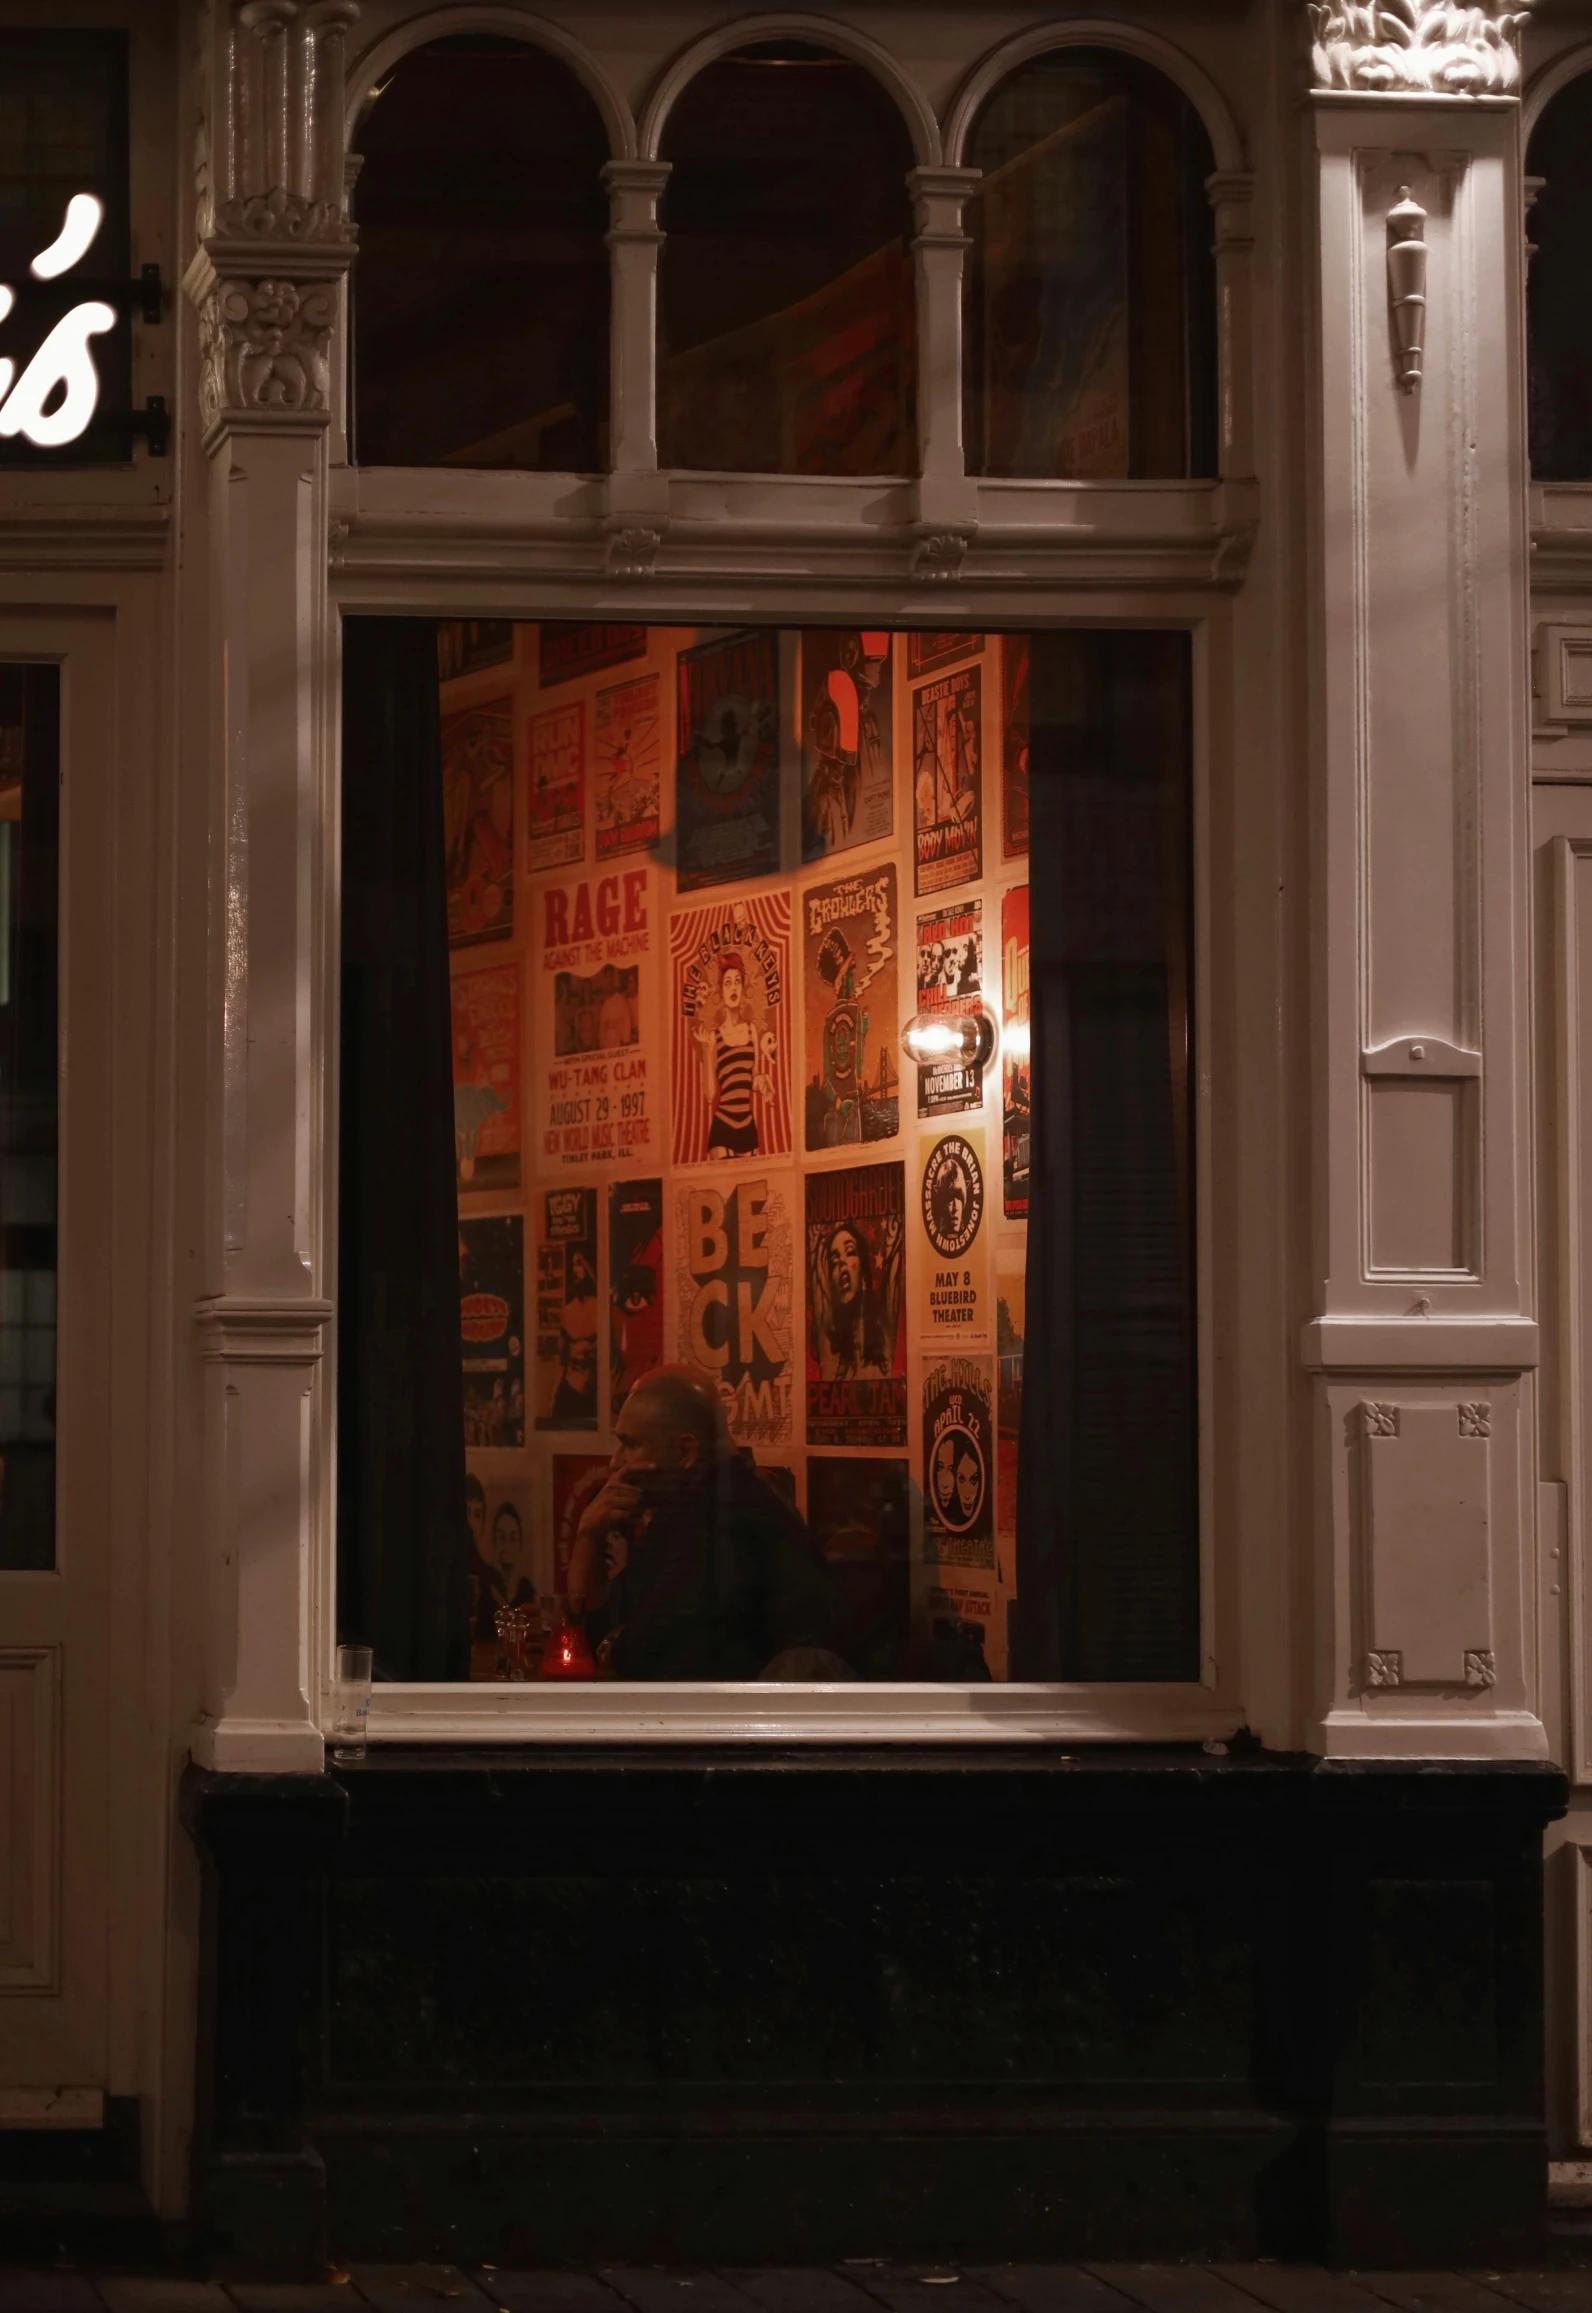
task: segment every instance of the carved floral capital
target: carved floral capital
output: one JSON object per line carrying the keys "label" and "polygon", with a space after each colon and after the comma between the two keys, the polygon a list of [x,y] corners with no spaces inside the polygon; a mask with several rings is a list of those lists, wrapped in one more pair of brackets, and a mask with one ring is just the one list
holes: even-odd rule
{"label": "carved floral capital", "polygon": [[217,280],[201,305],[201,407],[206,432],[228,417],[272,414],[315,418],[330,410],[330,349],[338,302],[336,282],[319,280],[301,284],[278,278],[226,279]]}
{"label": "carved floral capital", "polygon": [[1507,95],[1518,93],[1521,77],[1518,37],[1532,4],[1460,4],[1460,0],[1310,0],[1314,81],[1317,89],[1368,94]]}

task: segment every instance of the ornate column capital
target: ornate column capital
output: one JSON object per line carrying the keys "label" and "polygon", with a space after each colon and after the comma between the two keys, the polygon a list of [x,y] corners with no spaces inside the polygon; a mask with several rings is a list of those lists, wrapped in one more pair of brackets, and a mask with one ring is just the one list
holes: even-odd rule
{"label": "ornate column capital", "polygon": [[1312,63],[1315,91],[1377,96],[1518,97],[1521,75],[1518,37],[1533,0],[1504,6],[1499,0],[1354,0],[1307,0],[1313,36]]}

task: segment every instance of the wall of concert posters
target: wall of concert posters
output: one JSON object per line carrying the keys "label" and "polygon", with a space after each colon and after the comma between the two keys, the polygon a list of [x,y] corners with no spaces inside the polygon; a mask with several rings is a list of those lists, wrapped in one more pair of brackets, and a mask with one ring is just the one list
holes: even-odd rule
{"label": "wall of concert posters", "polygon": [[[500,1607],[527,1604],[539,1629],[566,1590],[575,1529],[607,1470],[617,1415],[643,1375],[664,1360],[692,1365],[720,1390],[733,1438],[802,1518],[846,1595],[861,1678],[1003,1678],[1014,1580],[1028,1161],[1028,636],[852,628],[656,627],[567,622],[449,627],[439,643],[471,1583],[472,1676],[516,1676],[494,1624]],[[914,1064],[901,1041],[910,1018],[983,1010],[1001,1033],[990,1065]]]}

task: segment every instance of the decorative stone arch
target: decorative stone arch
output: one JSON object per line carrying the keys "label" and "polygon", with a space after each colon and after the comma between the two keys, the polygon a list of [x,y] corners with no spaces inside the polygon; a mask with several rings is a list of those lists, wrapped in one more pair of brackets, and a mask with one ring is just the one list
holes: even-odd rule
{"label": "decorative stone arch", "polygon": [[1584,42],[1570,49],[1540,70],[1532,79],[1525,93],[1522,105],[1522,153],[1526,150],[1545,112],[1554,99],[1576,80],[1592,72],[1592,42]]}
{"label": "decorative stone arch", "polygon": [[885,48],[855,29],[830,19],[793,12],[749,17],[721,25],[686,48],[664,69],[648,100],[640,123],[639,146],[642,159],[657,161],[664,131],[677,99],[701,70],[721,57],[754,44],[779,39],[795,39],[826,48],[859,64],[878,81],[906,120],[917,166],[937,166],[942,156],[939,126],[930,104]]}
{"label": "decorative stone arch", "polygon": [[637,150],[636,124],[628,101],[590,52],[562,28],[503,0],[481,0],[481,4],[433,7],[391,28],[349,62],[344,141],[351,146],[370,87],[409,53],[435,39],[471,32],[496,34],[541,49],[565,64],[594,101],[608,137],[612,160],[634,160]]}
{"label": "decorative stone arch", "polygon": [[1181,90],[1199,114],[1210,139],[1217,176],[1243,173],[1247,167],[1242,137],[1224,96],[1202,67],[1177,46],[1142,28],[1114,20],[1074,19],[1032,27],[994,48],[971,70],[953,101],[944,131],[944,153],[948,165],[962,165],[970,128],[989,97],[1013,71],[1036,58],[1068,48],[1102,48],[1128,55],[1158,71]]}

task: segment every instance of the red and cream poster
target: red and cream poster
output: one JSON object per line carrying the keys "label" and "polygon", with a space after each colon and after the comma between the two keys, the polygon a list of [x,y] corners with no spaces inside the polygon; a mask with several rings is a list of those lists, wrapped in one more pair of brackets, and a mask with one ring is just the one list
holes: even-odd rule
{"label": "red and cream poster", "polygon": [[676,1164],[747,1159],[762,1162],[791,1153],[791,897],[787,890],[712,902],[675,913],[670,920],[672,1157]]}
{"label": "red and cream poster", "polygon": [[793,1182],[789,1176],[734,1174],[675,1192],[675,1280],[679,1361],[705,1375],[719,1390],[734,1441],[761,1451],[789,1446],[793,1433]]}
{"label": "red and cream poster", "polygon": [[658,674],[650,673],[597,692],[595,719],[595,849],[597,861],[656,847],[661,827],[661,764]]}
{"label": "red and cream poster", "polygon": [[536,895],[536,923],[540,946],[540,1048],[547,1058],[541,1070],[540,1157],[547,1166],[646,1159],[656,1152],[657,1077],[649,1047],[654,897],[649,869],[635,866],[545,889]]}
{"label": "red and cream poster", "polygon": [[1002,987],[1003,1210],[1007,1220],[1028,1218],[1031,1144],[1030,961],[1029,887],[1025,885],[1006,891],[1001,903]]}
{"label": "red and cream poster", "polygon": [[497,1190],[517,1186],[520,1179],[520,966],[513,963],[454,975],[451,984],[453,1087],[457,1187],[462,1190]]}
{"label": "red and cream poster", "polygon": [[806,1354],[807,1433],[809,1444],[854,1447],[901,1446],[907,1442],[907,1383],[905,1311],[905,1190],[902,1164],[886,1163],[808,1174],[805,1185],[807,1337]]}
{"label": "red and cream poster", "polygon": [[529,727],[527,839],[528,865],[532,871],[581,862],[584,851],[584,799],[585,795],[584,704],[576,699],[531,716]]}

